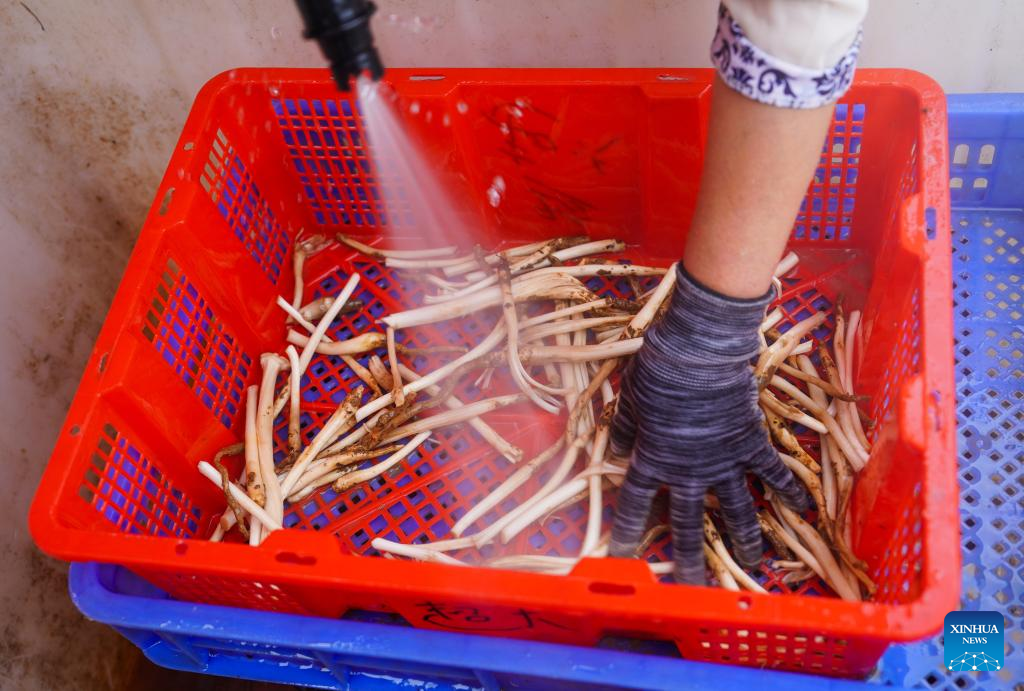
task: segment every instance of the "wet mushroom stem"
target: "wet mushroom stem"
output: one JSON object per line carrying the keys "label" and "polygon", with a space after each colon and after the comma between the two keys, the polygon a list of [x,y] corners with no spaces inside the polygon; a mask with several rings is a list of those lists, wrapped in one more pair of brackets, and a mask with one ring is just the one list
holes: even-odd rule
{"label": "wet mushroom stem", "polygon": [[427,430],[416,435],[399,450],[394,453],[387,459],[368,468],[345,474],[334,482],[332,489],[337,492],[341,492],[375,478],[396,466],[430,437],[431,431]]}
{"label": "wet mushroom stem", "polygon": [[228,507],[235,518],[235,522],[238,526],[241,534],[248,542],[249,538],[249,532],[245,524],[245,515],[244,510],[231,492],[231,487],[232,483],[228,471],[220,460],[216,458],[213,461],[213,465],[220,474],[222,489],[225,495],[225,499]]}
{"label": "wet mushroom stem", "polygon": [[392,396],[394,405],[399,406],[404,405],[405,397],[399,366],[398,356],[396,351],[395,334],[395,330],[389,327],[386,332],[386,341],[392,381]]}
{"label": "wet mushroom stem", "polygon": [[722,560],[711,546],[705,541],[703,544],[703,549],[706,560],[721,588],[732,591],[739,591],[740,587],[733,575]]}
{"label": "wet mushroom stem", "polygon": [[764,593],[768,592],[741,567],[735,561],[727,549],[718,531],[707,512],[703,513],[703,529],[706,541],[719,559],[738,584],[742,585],[745,589],[755,592]]}
{"label": "wet mushroom stem", "polygon": [[[282,526],[278,523],[260,506],[253,501],[243,490],[233,483],[229,483],[229,490],[234,498],[242,508],[262,525],[270,530],[279,530]],[[217,487],[222,487],[222,479],[220,474],[212,465],[205,461],[200,461],[197,467],[200,473]]]}
{"label": "wet mushroom stem", "polygon": [[258,387],[254,385],[247,388],[246,408],[244,434],[244,445],[246,476],[246,491],[248,495],[254,502],[262,507],[266,500],[263,483],[261,466],[258,453],[257,434]]}

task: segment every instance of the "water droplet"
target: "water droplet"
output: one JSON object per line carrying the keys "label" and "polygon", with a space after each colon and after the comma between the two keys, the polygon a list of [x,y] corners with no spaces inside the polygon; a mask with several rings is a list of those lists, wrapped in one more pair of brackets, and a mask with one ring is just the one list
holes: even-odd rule
{"label": "water droplet", "polygon": [[427,111],[425,115],[425,119],[428,124],[432,121],[432,111]]}
{"label": "water droplet", "polygon": [[510,131],[510,129],[507,123],[501,123],[499,127],[500,130],[503,135],[509,135]]}
{"label": "water droplet", "polygon": [[420,105],[418,101],[415,101],[410,104],[409,108],[409,112],[415,115],[420,112]]}
{"label": "water droplet", "polygon": [[281,32],[279,27],[275,25],[270,28],[270,34],[271,38],[275,40],[279,38]]}
{"label": "water droplet", "polygon": [[519,119],[523,117],[523,111],[518,107],[514,107],[509,110],[513,117]]}
{"label": "water droplet", "polygon": [[177,171],[177,175],[180,179],[184,179],[185,175],[185,169],[180,167]]}
{"label": "water droplet", "polygon": [[442,122],[443,126],[448,127],[450,126],[450,122],[451,122],[449,114],[445,113],[442,118]]}
{"label": "water droplet", "polygon": [[502,176],[499,175],[494,177],[491,184],[486,193],[487,199],[491,206],[497,208],[501,203],[506,187],[505,181]]}
{"label": "water droplet", "polygon": [[279,95],[280,93],[280,89],[276,86],[270,86],[269,88],[269,92],[271,96],[275,97]]}
{"label": "water droplet", "polygon": [[460,114],[465,114],[468,112],[469,108],[468,104],[463,101],[459,101],[456,106],[457,109]]}
{"label": "water droplet", "polygon": [[527,99],[520,97],[515,100],[515,104],[520,108],[525,108],[530,103]]}

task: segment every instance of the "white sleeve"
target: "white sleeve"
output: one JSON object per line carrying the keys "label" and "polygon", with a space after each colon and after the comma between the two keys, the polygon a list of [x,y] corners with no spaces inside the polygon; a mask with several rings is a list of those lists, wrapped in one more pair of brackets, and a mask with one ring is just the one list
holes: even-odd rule
{"label": "white sleeve", "polygon": [[866,15],[868,0],[726,0],[720,7],[717,31],[711,48],[712,62],[727,85],[750,98],[774,106],[792,108],[814,108],[833,102],[844,93],[852,81],[861,41],[861,25]]}

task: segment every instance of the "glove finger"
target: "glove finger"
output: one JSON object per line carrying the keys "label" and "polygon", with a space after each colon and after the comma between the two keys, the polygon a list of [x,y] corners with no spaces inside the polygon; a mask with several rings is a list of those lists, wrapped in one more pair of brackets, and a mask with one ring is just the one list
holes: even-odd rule
{"label": "glove finger", "polygon": [[[610,426],[609,437],[610,449],[613,455],[622,458],[628,457],[634,447],[637,430],[637,419],[633,402],[628,386],[623,385],[618,398],[615,412]],[[629,376],[625,373],[624,378]]]}
{"label": "glove finger", "polygon": [[778,455],[777,451],[766,442],[764,446],[754,457],[748,465],[751,471],[757,475],[767,487],[777,494],[786,506],[799,513],[807,511],[810,505],[810,500],[808,494],[804,488],[797,480],[792,472],[782,462]]}
{"label": "glove finger", "polygon": [[625,479],[618,495],[609,548],[609,555],[613,557],[626,558],[633,557],[645,531],[653,500],[660,484],[638,471],[635,464],[631,464],[627,471]]}
{"label": "glove finger", "polygon": [[752,497],[743,474],[739,474],[716,485],[714,489],[720,505],[720,512],[731,541],[732,552],[738,563],[745,569],[753,571],[759,566],[763,553],[763,544],[761,531],[757,521]]}
{"label": "glove finger", "polygon": [[674,574],[677,582],[694,585],[706,585],[706,570],[703,549],[704,540],[703,531],[704,496],[707,489],[698,483],[671,487],[670,519],[673,545]]}

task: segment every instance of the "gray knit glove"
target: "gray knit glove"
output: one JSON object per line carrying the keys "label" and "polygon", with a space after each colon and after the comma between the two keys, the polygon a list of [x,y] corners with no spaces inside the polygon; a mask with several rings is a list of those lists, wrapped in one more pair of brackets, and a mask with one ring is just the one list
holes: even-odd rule
{"label": "gray knit glove", "polygon": [[763,551],[762,538],[745,475],[752,471],[790,507],[801,512],[808,508],[808,495],[781,461],[769,440],[765,420],[759,408],[750,361],[758,352],[757,330],[774,290],[760,298],[748,300],[730,298],[703,287],[678,264],[676,288],[664,317],[647,331],[644,343],[624,372],[617,410],[612,422],[610,442],[613,455],[624,457],[634,454],[618,498],[610,548],[611,557],[632,557],[646,528],[653,498],[661,485],[668,485],[676,580],[683,583],[705,584],[702,519],[705,495],[710,489],[717,497],[737,563],[751,571],[759,565]]}

